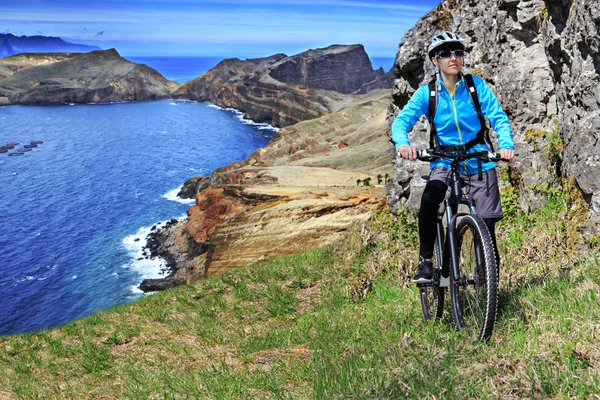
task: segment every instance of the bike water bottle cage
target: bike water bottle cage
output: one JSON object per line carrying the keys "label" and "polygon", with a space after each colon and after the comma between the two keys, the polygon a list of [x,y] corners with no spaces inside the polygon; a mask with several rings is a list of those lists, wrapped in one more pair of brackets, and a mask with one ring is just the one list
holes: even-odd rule
{"label": "bike water bottle cage", "polygon": [[[430,128],[430,148],[441,148],[446,151],[456,151],[467,150],[478,144],[485,144],[487,143],[492,152],[494,152],[494,148],[489,137],[488,129],[483,115],[481,111],[481,107],[472,74],[462,75],[466,83],[468,92],[478,116],[481,126],[481,128],[475,139],[462,145],[456,146],[458,148],[451,150],[451,146],[441,147],[437,138],[437,134],[434,121],[435,115],[437,109],[438,95],[438,88],[434,80],[431,81],[428,86],[429,90],[429,95],[428,112]],[[462,148],[459,146],[465,146]]]}

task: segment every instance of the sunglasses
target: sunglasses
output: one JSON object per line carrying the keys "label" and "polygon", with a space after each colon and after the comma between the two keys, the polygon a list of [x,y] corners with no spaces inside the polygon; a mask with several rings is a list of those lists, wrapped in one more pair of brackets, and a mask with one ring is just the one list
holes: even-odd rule
{"label": "sunglasses", "polygon": [[453,56],[457,58],[461,58],[465,55],[463,50],[443,50],[437,53],[437,54],[439,58],[446,59],[450,58]]}

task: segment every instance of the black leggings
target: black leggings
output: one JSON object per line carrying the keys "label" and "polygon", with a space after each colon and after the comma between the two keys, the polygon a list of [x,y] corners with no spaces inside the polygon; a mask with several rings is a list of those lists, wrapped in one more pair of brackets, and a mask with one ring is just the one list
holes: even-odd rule
{"label": "black leggings", "polygon": [[[431,259],[433,255],[435,238],[437,233],[436,229],[438,210],[441,203],[445,197],[447,189],[447,185],[443,182],[437,180],[427,181],[421,200],[421,204],[419,212],[418,222],[420,242],[420,257],[424,259]],[[495,227],[495,223],[499,220],[496,218],[482,218],[486,224],[490,233],[493,243],[498,271],[500,264],[500,258],[496,242]]]}

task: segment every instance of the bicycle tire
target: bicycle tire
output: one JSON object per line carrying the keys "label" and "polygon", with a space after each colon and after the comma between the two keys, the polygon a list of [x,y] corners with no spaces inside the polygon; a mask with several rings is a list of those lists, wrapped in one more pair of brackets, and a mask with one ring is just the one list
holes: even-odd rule
{"label": "bicycle tire", "polygon": [[479,340],[488,341],[491,337],[495,322],[497,309],[498,284],[494,249],[489,232],[484,222],[477,215],[467,215],[461,219],[456,228],[457,236],[457,249],[459,256],[459,267],[460,275],[459,279],[451,279],[450,288],[454,320],[458,330],[467,329]]}
{"label": "bicycle tire", "polygon": [[429,320],[433,321],[442,317],[445,298],[446,287],[439,287],[439,282],[441,274],[443,259],[443,251],[442,247],[443,239],[436,237],[434,245],[434,256],[433,260],[434,276],[434,281],[435,285],[421,286],[420,289],[420,299],[425,320]]}

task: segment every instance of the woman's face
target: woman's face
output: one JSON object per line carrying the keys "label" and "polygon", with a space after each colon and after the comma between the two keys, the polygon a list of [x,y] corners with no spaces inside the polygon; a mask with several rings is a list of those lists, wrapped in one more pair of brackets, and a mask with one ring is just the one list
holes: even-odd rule
{"label": "woman's face", "polygon": [[438,65],[440,70],[443,74],[450,75],[458,75],[462,69],[464,52],[460,49],[454,49],[452,50],[443,50],[437,53],[436,57],[432,61]]}

